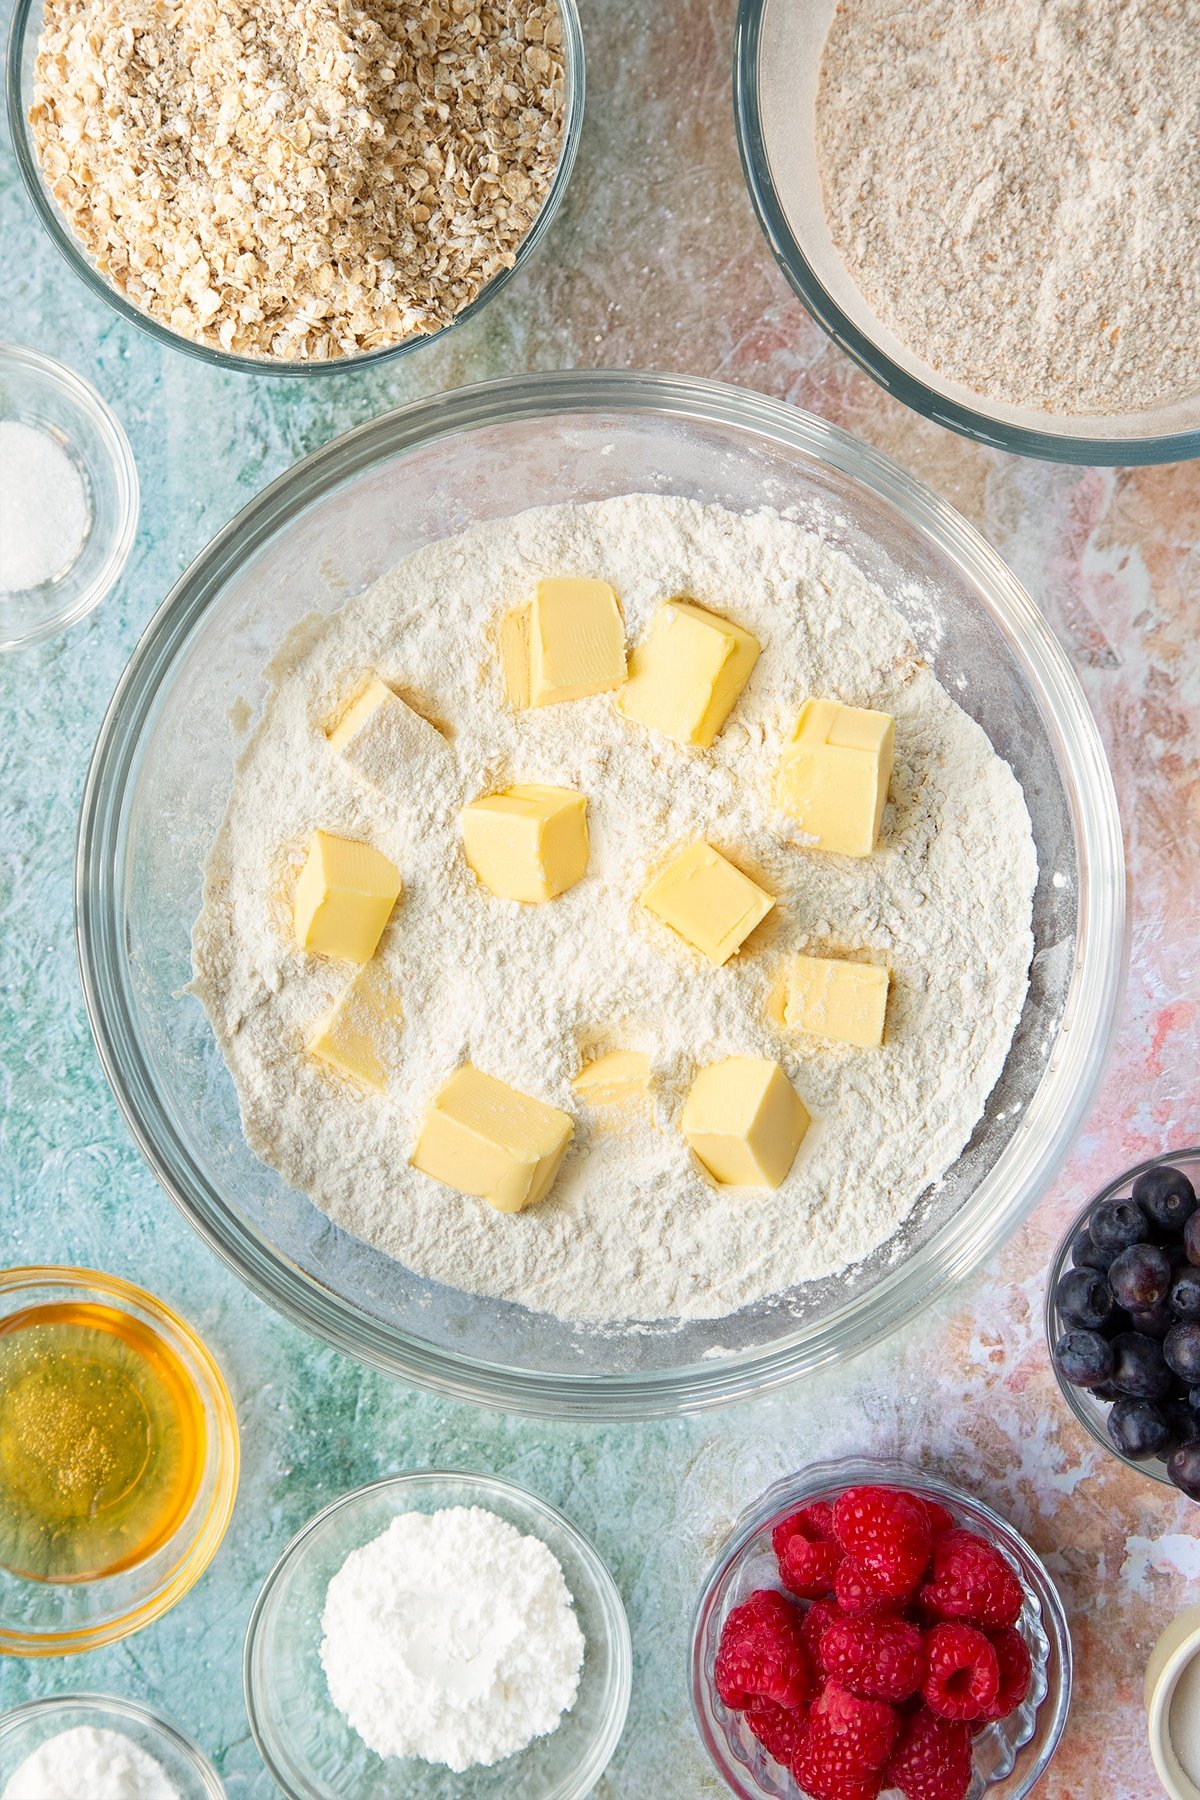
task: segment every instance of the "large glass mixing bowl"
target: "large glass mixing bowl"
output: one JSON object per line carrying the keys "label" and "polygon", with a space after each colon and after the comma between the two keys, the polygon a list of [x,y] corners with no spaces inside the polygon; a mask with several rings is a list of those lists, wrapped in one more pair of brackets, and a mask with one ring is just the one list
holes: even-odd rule
{"label": "large glass mixing bowl", "polygon": [[[975,1268],[1036,1203],[1077,1132],[1105,1058],[1124,961],[1124,873],[1116,801],[1097,730],[1064,655],[1032,601],[993,551],[951,508],[886,459],[822,421],[756,395],[682,378],[596,372],[529,376],[428,399],[358,428],[300,463],[246,507],[184,574],[147,628],[105,716],[84,794],[76,867],[77,930],[84,993],[103,1064],[134,1135],[162,1184],[208,1243],[279,1311],[355,1356],[452,1396],[545,1415],[644,1416],[690,1410],[776,1386],[811,1368],[852,1354],[903,1323]],[[681,494],[734,509],[786,508],[852,557],[892,598],[945,685],[1015,769],[1030,809],[1040,862],[1031,988],[1008,1060],[968,1146],[895,1237],[859,1267],[720,1319],[637,1326],[579,1325],[428,1282],[341,1230],[251,1153],[242,1136],[233,1086],[199,1003],[184,994],[204,862],[229,798],[234,746],[226,722],[233,706],[262,700],[264,666],[285,631],[310,610],[332,611],[411,551],[476,523],[540,504],[597,499],[633,491]]]}

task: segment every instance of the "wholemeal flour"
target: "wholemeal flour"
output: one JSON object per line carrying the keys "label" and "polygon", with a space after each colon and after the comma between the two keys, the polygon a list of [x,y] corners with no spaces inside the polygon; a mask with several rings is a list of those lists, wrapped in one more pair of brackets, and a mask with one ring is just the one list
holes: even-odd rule
{"label": "wholemeal flour", "polygon": [[[1002,1068],[1026,994],[1036,857],[1023,794],[981,730],[943,691],[883,594],[815,534],[766,510],[746,517],[681,499],[637,495],[503,518],[422,550],[336,614],[302,622],[273,659],[261,721],[239,760],[227,814],[210,857],[194,945],[195,982],[235,1080],[248,1144],[338,1223],[427,1277],[571,1318],[711,1317],[857,1262],[886,1240],[962,1149]],[[604,577],[617,590],[633,642],[663,599],[685,593],[755,632],[763,651],[749,684],[711,750],[692,753],[621,719],[609,694],[514,716],[505,706],[495,634],[500,616],[550,573]],[[369,972],[404,1008],[382,1047],[393,1077],[385,1097],[360,1095],[304,1052],[311,1025],[346,984],[347,969],[299,952],[290,934],[290,892],[313,827],[372,841],[401,869],[405,889]],[[572,1112],[576,1135],[549,1199],[522,1215],[502,1215],[415,1172],[407,1161],[431,1095],[463,1060]],[[896,715],[895,774],[877,853],[858,861],[805,851],[771,811],[770,777],[803,699],[817,693]],[[698,1065],[733,1052],[780,1058],[814,1119],[788,1180],[774,1193],[717,1192],[697,1170],[676,1123]],[[467,799],[518,779],[577,787],[588,794],[592,860],[586,878],[552,903],[527,908],[482,890],[463,860],[456,816]],[[637,904],[649,870],[682,842],[701,834],[759,878],[778,904],[738,957],[719,970],[704,961]],[[894,977],[884,1047],[869,1051],[777,1032],[766,1012],[771,984],[786,954],[844,952],[889,965]],[[435,779],[400,770],[388,793],[362,784],[328,745],[323,727],[372,670],[446,728],[451,753]],[[645,1109],[587,1110],[569,1086],[586,1055],[611,1046],[646,1049],[654,1065],[654,1094]]]}
{"label": "wholemeal flour", "polygon": [[[1197,253],[1200,186],[1200,0],[923,0],[844,0],[834,12],[822,57],[816,112],[818,159],[830,232],[851,276],[884,325],[938,372],[1002,402],[1075,414],[1123,412],[1172,400],[1200,389],[1200,257]],[[800,79],[777,66],[775,80]]]}

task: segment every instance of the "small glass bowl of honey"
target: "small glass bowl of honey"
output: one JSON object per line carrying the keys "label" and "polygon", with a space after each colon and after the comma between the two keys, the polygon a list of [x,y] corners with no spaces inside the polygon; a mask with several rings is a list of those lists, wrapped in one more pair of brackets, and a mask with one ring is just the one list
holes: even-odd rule
{"label": "small glass bowl of honey", "polygon": [[239,1444],[235,1410],[221,1371],[206,1346],[185,1322],[151,1294],[118,1278],[83,1269],[30,1266],[0,1272],[0,1655],[63,1655],[114,1642],[160,1617],[196,1583],[221,1543],[232,1509],[238,1480]]}

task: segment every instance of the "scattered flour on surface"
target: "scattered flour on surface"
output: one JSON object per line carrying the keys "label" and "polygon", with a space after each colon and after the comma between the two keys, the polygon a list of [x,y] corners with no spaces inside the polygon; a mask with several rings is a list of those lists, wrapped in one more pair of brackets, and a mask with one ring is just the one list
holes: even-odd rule
{"label": "scattered flour on surface", "polygon": [[419,1757],[458,1772],[499,1761],[553,1730],[575,1702],[586,1645],[559,1562],[544,1543],[482,1507],[448,1507],[431,1513],[402,1513],[375,1539],[350,1553],[329,1584],[322,1619],[321,1657],[332,1700],[364,1742],[380,1756]]}
{"label": "scattered flour on surface", "polygon": [[[850,275],[883,324],[936,371],[998,401],[1077,415],[1131,411],[1176,399],[1200,389],[1200,257],[1197,252],[1200,187],[1200,5],[1197,0],[924,0],[842,0],[834,12],[822,57],[816,112],[817,152],[829,228]],[[773,79],[800,79],[777,67]]]}
{"label": "scattered flour on surface", "polygon": [[45,1740],[18,1766],[6,1784],[0,1800],[146,1800],[182,1800],[180,1792],[157,1760],[122,1732],[90,1726],[76,1726]]}
{"label": "scattered flour on surface", "polygon": [[[499,519],[422,550],[334,615],[303,621],[275,655],[261,721],[238,762],[229,807],[206,869],[205,902],[194,933],[195,981],[236,1084],[249,1146],[339,1224],[429,1278],[573,1319],[710,1318],[858,1262],[890,1237],[962,1150],[1002,1069],[1026,994],[1036,856],[1022,792],[980,728],[945,694],[882,592],[815,534],[768,511],[742,516],[682,499],[638,495]],[[620,719],[609,694],[515,716],[505,709],[495,634],[499,616],[549,573],[600,576],[615,586],[634,642],[661,601],[684,593],[754,631],[764,648],[750,682],[711,751],[692,753]],[[377,844],[401,869],[405,889],[370,970],[400,998],[404,1020],[383,1048],[393,1075],[385,1098],[360,1096],[304,1052],[312,1024],[346,984],[347,970],[297,951],[290,933],[290,894],[315,826]],[[431,1095],[463,1059],[574,1114],[575,1138],[549,1199],[522,1215],[502,1215],[413,1171],[407,1161]],[[878,850],[868,860],[823,856],[796,846],[771,808],[770,779],[784,738],[810,693],[885,709],[896,716],[896,768]],[[787,1180],[775,1193],[715,1191],[694,1165],[676,1122],[698,1065],[735,1052],[780,1059],[815,1121]],[[587,877],[551,904],[527,908],[484,893],[463,860],[456,816],[466,800],[517,779],[577,787],[588,794],[591,861]],[[759,878],[778,904],[738,957],[719,970],[703,961],[637,904],[649,870],[680,843],[701,834]],[[767,1016],[768,994],[783,958],[800,950],[885,961],[894,973],[884,1047],[869,1051],[779,1034]],[[453,756],[439,780],[382,793],[359,781],[327,744],[322,726],[372,670],[448,729]],[[653,1102],[644,1110],[581,1108],[569,1081],[594,1049],[645,1048],[654,1064]]]}

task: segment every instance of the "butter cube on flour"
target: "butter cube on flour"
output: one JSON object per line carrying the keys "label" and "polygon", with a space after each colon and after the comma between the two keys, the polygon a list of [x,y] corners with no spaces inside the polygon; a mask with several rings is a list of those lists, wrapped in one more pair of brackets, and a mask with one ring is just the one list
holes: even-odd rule
{"label": "butter cube on flour", "polygon": [[838,958],[827,958],[799,955],[785,967],[782,984],[782,1020],[787,1027],[862,1047],[876,1047],[882,1044],[890,974],[885,967]]}
{"label": "butter cube on flour", "polygon": [[692,1085],[681,1118],[681,1130],[701,1164],[719,1185],[778,1188],[787,1176],[810,1122],[808,1112],[778,1063],[768,1059],[733,1055],[701,1069]]}
{"label": "butter cube on flour", "polygon": [[574,790],[526,783],[478,799],[462,810],[461,825],[467,861],[479,880],[496,896],[526,903],[539,903],[557,896],[578,881],[586,871],[589,855],[585,796]]}
{"label": "butter cube on flour", "polygon": [[629,677],[615,704],[626,717],[688,746],[707,747],[712,744],[749,678],[759,654],[759,643],[751,634],[727,620],[692,603],[674,599],[659,608],[643,641],[632,652]]}
{"label": "butter cube on flour", "polygon": [[309,1053],[351,1080],[376,1092],[384,1092],[387,1084],[387,1070],[381,1054],[383,1034],[399,1025],[402,1013],[398,997],[371,986],[366,978],[356,977],[314,1027],[307,1044]]}
{"label": "butter cube on flour", "polygon": [[698,839],[681,850],[642,891],[640,903],[718,967],[728,961],[775,904],[774,899],[706,842]]}
{"label": "butter cube on flour", "polygon": [[624,627],[614,591],[606,582],[592,579],[557,578],[538,581],[529,619],[529,702],[534,708],[590,696],[618,688],[626,678]]}
{"label": "butter cube on flour", "polygon": [[650,1059],[643,1051],[614,1049],[592,1059],[572,1080],[572,1085],[578,1095],[589,1105],[608,1105],[628,1102],[645,1093],[650,1083]]}
{"label": "butter cube on flour", "polygon": [[411,1160],[413,1167],[454,1189],[483,1199],[501,1212],[515,1213],[542,1200],[553,1182],[574,1129],[569,1114],[520,1092],[465,1063],[440,1090],[426,1114]]}
{"label": "butter cube on flour", "polygon": [[378,677],[372,677],[353,699],[328,735],[328,743],[358,775],[381,790],[416,786],[446,765],[450,749],[440,731],[412,708]]}
{"label": "butter cube on flour", "polygon": [[844,706],[829,700],[808,700],[803,707],[778,768],[775,787],[776,803],[820,849],[854,856],[867,856],[875,848],[893,767],[894,719],[884,712]]}
{"label": "butter cube on flour", "polygon": [[318,830],[313,837],[295,890],[293,916],[296,944],[314,953],[362,964],[371,958],[401,890],[401,876],[387,857],[370,845]]}

